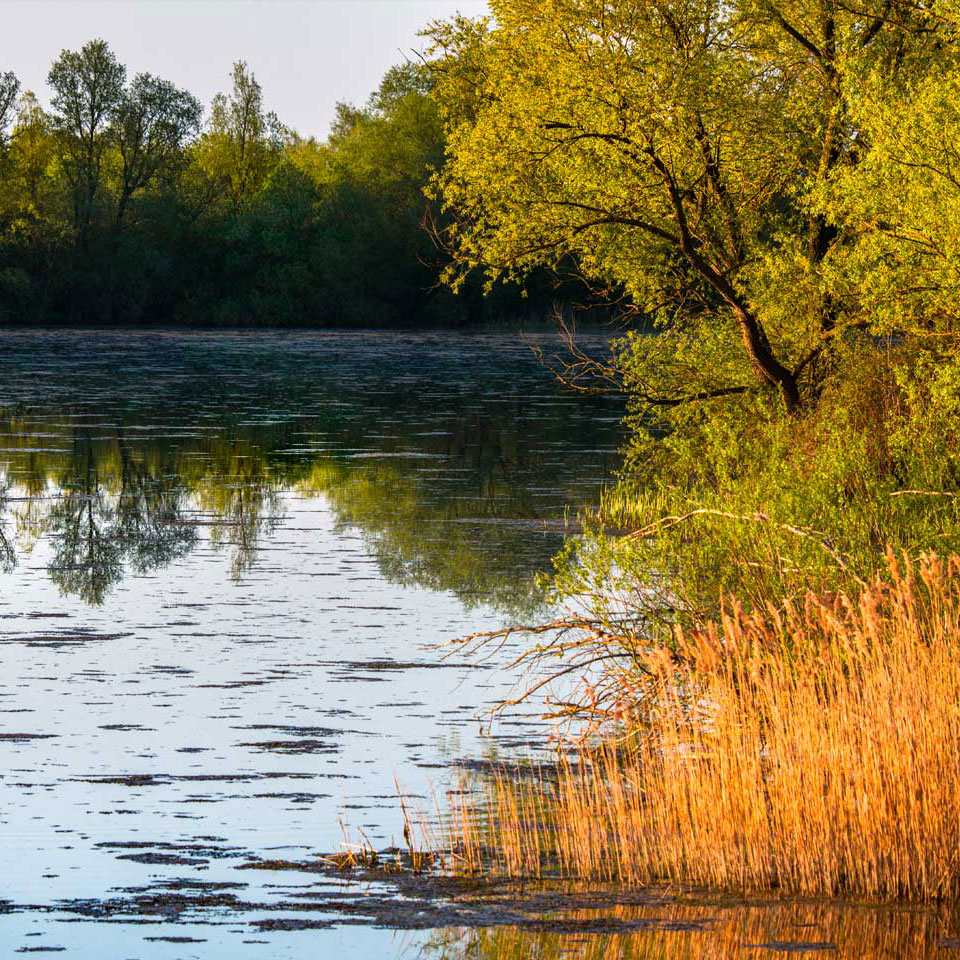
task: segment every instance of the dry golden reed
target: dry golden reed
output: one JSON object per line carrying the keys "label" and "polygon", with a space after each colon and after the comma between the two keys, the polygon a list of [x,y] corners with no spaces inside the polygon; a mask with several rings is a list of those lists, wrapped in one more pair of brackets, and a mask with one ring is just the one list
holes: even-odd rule
{"label": "dry golden reed", "polygon": [[674,881],[745,890],[779,890],[793,894],[956,900],[960,894],[960,558],[929,557],[899,567],[891,554],[889,575],[863,588],[857,597],[807,597],[804,604],[750,615],[728,603],[720,622],[698,631],[677,632],[672,645],[648,653],[639,721],[628,737],[609,738],[527,778],[494,775],[476,810],[463,802],[450,821],[450,844],[467,867],[515,877],[561,876],[633,884]]}

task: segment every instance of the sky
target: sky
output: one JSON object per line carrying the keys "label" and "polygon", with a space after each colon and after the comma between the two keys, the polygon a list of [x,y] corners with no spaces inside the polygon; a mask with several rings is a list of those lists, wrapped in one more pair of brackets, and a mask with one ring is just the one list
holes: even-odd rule
{"label": "sky", "polygon": [[45,105],[48,101],[47,70],[62,49],[77,49],[96,36],[108,42],[131,76],[144,70],[187,88],[208,107],[215,92],[230,89],[229,73],[233,61],[244,59],[262,84],[267,108],[275,111],[283,123],[306,136],[327,134],[338,100],[362,104],[389,66],[402,61],[426,42],[416,34],[430,20],[460,12],[474,17],[487,11],[486,0],[0,0],[0,72],[13,69],[25,89],[32,89]]}

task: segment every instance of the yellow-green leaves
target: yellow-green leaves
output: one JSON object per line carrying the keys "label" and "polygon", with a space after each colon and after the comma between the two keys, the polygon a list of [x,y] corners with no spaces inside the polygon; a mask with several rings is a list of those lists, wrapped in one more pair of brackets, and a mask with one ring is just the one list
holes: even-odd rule
{"label": "yellow-green leaves", "polygon": [[830,281],[857,314],[877,332],[899,332],[924,336],[955,337],[960,319],[960,61],[956,60],[895,87],[878,74],[866,77],[855,110],[864,146],[859,163],[846,168],[823,187],[818,199],[826,213],[843,225],[850,238],[831,263]]}
{"label": "yellow-green leaves", "polygon": [[[447,161],[432,188],[454,220],[446,237],[455,254],[446,279],[455,286],[470,272],[482,269],[489,281],[518,279],[535,267],[574,264],[590,283],[625,293],[637,310],[671,318],[662,325],[667,335],[712,331],[721,339],[710,349],[712,371],[718,347],[727,353],[723,367],[748,362],[759,385],[778,389],[790,407],[813,401],[822,387],[825,359],[844,330],[888,309],[875,303],[877,290],[898,303],[895,323],[925,307],[943,312],[946,302],[932,303],[915,273],[935,270],[937,290],[952,298],[957,241],[937,213],[960,223],[953,208],[956,83],[941,67],[953,56],[953,0],[924,9],[894,0],[868,0],[854,11],[827,0],[682,0],[548,0],[492,0],[492,19],[434,24],[436,92],[447,126]],[[685,384],[673,383],[663,396],[674,398]]]}

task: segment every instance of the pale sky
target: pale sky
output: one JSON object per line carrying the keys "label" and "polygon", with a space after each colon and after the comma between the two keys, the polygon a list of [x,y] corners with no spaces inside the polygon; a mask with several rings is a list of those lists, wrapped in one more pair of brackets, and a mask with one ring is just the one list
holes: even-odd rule
{"label": "pale sky", "polygon": [[45,105],[48,99],[46,77],[50,64],[63,48],[76,49],[97,36],[106,40],[128,69],[128,77],[145,70],[189,89],[207,108],[214,93],[230,88],[229,71],[234,60],[246,60],[262,85],[267,107],[277,113],[281,121],[304,135],[326,136],[338,100],[363,103],[386,69],[425,44],[416,34],[430,19],[447,17],[458,11],[473,16],[487,12],[487,0],[0,0],[0,72],[13,69],[25,89],[33,89]]}

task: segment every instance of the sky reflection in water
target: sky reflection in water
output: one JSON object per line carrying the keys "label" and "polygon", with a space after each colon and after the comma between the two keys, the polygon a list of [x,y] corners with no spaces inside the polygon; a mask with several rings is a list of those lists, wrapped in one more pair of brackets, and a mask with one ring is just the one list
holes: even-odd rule
{"label": "sky reflection in water", "polygon": [[[394,776],[425,804],[433,787],[442,792],[450,761],[525,744],[535,724],[503,725],[493,740],[478,737],[476,711],[502,693],[510,679],[489,666],[465,663],[424,648],[529,613],[539,600],[531,582],[561,544],[564,515],[594,501],[615,464],[619,433],[617,406],[566,395],[514,336],[259,333],[252,334],[4,333],[0,362],[0,460],[4,481],[3,571],[0,575],[0,749],[4,754],[0,792],[6,861],[2,897],[17,905],[111,898],[173,880],[236,884],[247,902],[268,903],[283,895],[275,878],[235,869],[250,856],[301,858],[337,845],[341,812],[379,844],[400,835]],[[182,924],[63,923],[69,911],[16,913],[0,918],[0,936],[18,946],[66,946],[76,955],[180,956],[186,949],[147,936],[188,936],[206,940],[197,954],[264,955],[244,917],[193,934]],[[351,955],[384,955],[381,934],[350,928]],[[303,941],[271,934],[271,956],[299,955]]]}

